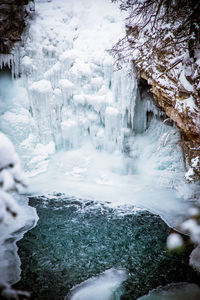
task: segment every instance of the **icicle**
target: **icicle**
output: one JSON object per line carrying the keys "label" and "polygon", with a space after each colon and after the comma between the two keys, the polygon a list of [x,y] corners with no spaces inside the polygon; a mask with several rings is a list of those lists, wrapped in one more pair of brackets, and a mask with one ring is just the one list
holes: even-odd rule
{"label": "icicle", "polygon": [[8,66],[10,69],[11,64],[12,66],[13,58],[13,54],[0,54],[0,69],[2,69],[4,67]]}
{"label": "icicle", "polygon": [[107,107],[105,113],[105,130],[106,136],[105,145],[105,149],[111,152],[112,152],[117,148],[121,148],[121,135],[120,137],[121,132],[120,128],[121,122],[121,115],[119,111],[115,108],[111,107]]}
{"label": "icicle", "polygon": [[10,70],[11,67],[12,71],[12,78],[17,77],[19,76],[20,72],[20,63],[21,53],[20,44],[15,44],[15,45],[14,49],[13,49],[11,54],[0,54],[0,69],[7,66]]}

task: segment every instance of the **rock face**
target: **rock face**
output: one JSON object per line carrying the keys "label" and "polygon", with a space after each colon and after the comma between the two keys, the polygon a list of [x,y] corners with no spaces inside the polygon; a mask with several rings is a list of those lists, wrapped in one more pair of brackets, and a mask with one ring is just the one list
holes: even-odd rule
{"label": "rock face", "polygon": [[1,0],[0,3],[0,53],[6,54],[10,53],[11,50],[15,42],[20,41],[21,41],[21,39],[22,33],[26,25],[26,19],[34,10],[34,4],[32,1],[26,0]]}
{"label": "rock face", "polygon": [[156,102],[165,112],[167,116],[175,122],[181,133],[181,144],[185,154],[186,160],[193,169],[190,180],[191,179],[199,178],[200,174],[200,98],[200,60],[197,55],[196,61],[191,62],[191,64],[187,66],[183,66],[183,61],[179,62],[179,67],[178,65],[171,68],[170,60],[166,61],[166,57],[158,54],[159,58],[153,68],[145,68],[145,57],[141,60],[135,60],[135,64],[139,76],[145,79],[151,87],[151,91]]}
{"label": "rock face", "polygon": [[[142,69],[138,72],[141,77],[145,79],[151,87],[151,91],[156,102],[165,112],[167,116],[175,122],[177,126],[180,130],[181,141],[180,142],[184,152],[186,160],[193,169],[191,176],[188,180],[195,179],[199,179],[200,177],[200,126],[199,93],[198,89],[194,89],[194,91],[189,91],[181,85],[179,80],[179,76],[175,77],[169,76],[172,74],[165,73],[165,79],[162,84],[159,78],[155,78],[153,74]],[[198,65],[197,67],[198,74],[200,74]],[[193,87],[195,87],[195,83],[193,83]],[[160,65],[157,65],[158,70]],[[166,81],[169,84],[165,85]],[[196,81],[196,87],[197,85],[197,79]],[[165,70],[167,71],[167,66]],[[137,69],[137,63],[136,66]]]}
{"label": "rock face", "polygon": [[[136,62],[136,67],[138,71],[138,75],[146,80],[151,87],[151,91],[156,102],[165,112],[168,117],[174,121],[180,130],[181,136],[181,144],[188,162],[191,166],[193,164],[193,160],[200,156],[200,116],[199,93],[198,86],[199,78],[198,76],[194,82],[189,78],[191,83],[192,84],[184,87],[180,81],[180,73],[167,71],[170,65],[166,63],[164,68],[164,63],[161,59],[160,62],[155,66],[156,72],[154,73],[150,70],[148,71],[141,67],[141,63],[139,63],[139,68]],[[199,170],[200,167],[198,158],[198,162],[194,169],[194,173],[199,176],[200,175]],[[196,68],[195,72],[200,75],[200,69],[197,64],[192,68]],[[157,75],[161,69],[162,69],[162,74]],[[188,90],[192,86],[194,91]],[[177,75],[173,77],[173,72]]]}
{"label": "rock face", "polygon": [[120,61],[132,60],[136,69],[139,78],[145,79],[151,87],[151,91],[157,104],[163,109],[168,117],[174,121],[180,130],[181,134],[181,143],[186,157],[186,161],[191,165],[190,175],[196,175],[200,180],[200,42],[199,38],[200,34],[200,3],[197,1],[174,0],[173,4],[169,1],[148,1],[150,0],[137,1],[121,0],[121,9],[126,10],[128,14],[126,21],[126,36],[113,47],[112,51],[116,59],[117,68],[120,64]]}
{"label": "rock face", "polygon": [[[126,20],[126,36],[113,47],[112,51],[116,59],[117,66],[120,66],[120,61],[127,60],[132,60],[136,69],[139,78],[145,79],[151,87],[151,91],[156,102],[171,120],[172,119],[180,130],[181,136],[180,142],[184,150],[186,161],[192,168],[189,173],[191,180],[196,178],[200,179],[200,55],[199,32],[199,26],[195,29],[194,34],[191,34],[191,23],[194,19],[186,18],[188,24],[187,29],[183,30],[184,14],[180,18],[177,11],[177,23],[173,20],[167,21],[170,17],[162,14],[161,6],[164,1],[159,1],[157,13],[156,17],[152,14],[155,9],[154,4],[158,3],[157,1],[151,1],[152,11],[147,12],[149,6],[147,1],[137,1],[133,3],[129,1],[121,1],[126,4],[125,9],[129,8],[129,15]],[[196,14],[196,10],[192,6],[191,15]],[[192,38],[193,50],[190,49]],[[151,21],[151,17],[155,17],[154,21]],[[178,38],[181,31],[182,38]]]}

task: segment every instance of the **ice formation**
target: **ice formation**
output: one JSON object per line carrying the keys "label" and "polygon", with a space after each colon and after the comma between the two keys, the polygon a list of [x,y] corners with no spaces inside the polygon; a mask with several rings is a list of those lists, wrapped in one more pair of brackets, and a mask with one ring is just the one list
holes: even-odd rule
{"label": "ice formation", "polygon": [[65,300],[69,299],[74,300],[107,300],[116,298],[114,297],[114,293],[121,283],[126,280],[127,276],[125,270],[111,269],[107,270],[102,274],[96,277],[91,278],[80,284],[72,288],[70,296],[65,298]]}
{"label": "ice formation", "polygon": [[125,16],[119,9],[117,4],[106,0],[89,1],[79,0],[67,2],[63,0],[42,1],[36,0],[35,4],[36,16],[31,22],[24,47],[14,53],[14,60],[9,56],[1,57],[1,67],[6,64],[14,64],[14,74],[21,73],[21,77],[12,83],[12,104],[8,109],[4,109],[0,119],[0,128],[9,135],[14,142],[30,178],[30,192],[47,193],[58,191],[79,197],[109,202],[115,205],[134,205],[147,208],[162,215],[171,223],[177,213],[183,211],[184,201],[181,199],[190,197],[190,190],[184,181],[183,172],[184,168],[181,149],[178,144],[179,137],[176,128],[168,126],[161,121],[162,114],[154,105],[151,97],[146,91],[139,91],[133,65],[127,63],[120,71],[114,72],[113,67],[113,59],[108,51],[123,33],[123,20]]}
{"label": "ice formation", "polygon": [[8,67],[12,70],[12,78],[19,76],[20,72],[20,65],[21,49],[20,44],[16,44],[14,49],[11,54],[0,54],[0,69],[7,66]]}

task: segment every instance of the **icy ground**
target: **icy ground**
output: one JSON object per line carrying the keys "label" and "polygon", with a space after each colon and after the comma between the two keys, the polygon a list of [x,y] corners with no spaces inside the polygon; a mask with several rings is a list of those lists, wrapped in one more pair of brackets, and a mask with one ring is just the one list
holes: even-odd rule
{"label": "icy ground", "polygon": [[[19,70],[21,77],[10,84],[9,74],[4,76],[1,92],[4,102],[1,108],[0,128],[9,135],[22,159],[27,175],[31,178],[28,192],[42,194],[61,192],[78,197],[106,202],[112,206],[137,206],[158,213],[167,221],[173,225],[180,220],[176,217],[186,211],[184,199],[190,198],[192,194],[191,186],[187,185],[184,178],[184,167],[182,154],[179,144],[179,136],[175,127],[168,126],[160,120],[160,113],[148,95],[139,96],[134,71],[131,63],[118,72],[113,72],[113,60],[108,51],[123,33],[123,15],[116,4],[106,0],[85,0],[67,1],[63,0],[43,1],[35,0],[36,15],[25,35],[24,46],[14,57],[16,65],[20,65]],[[11,59],[4,57],[3,62]],[[147,118],[148,112],[151,118]]]}

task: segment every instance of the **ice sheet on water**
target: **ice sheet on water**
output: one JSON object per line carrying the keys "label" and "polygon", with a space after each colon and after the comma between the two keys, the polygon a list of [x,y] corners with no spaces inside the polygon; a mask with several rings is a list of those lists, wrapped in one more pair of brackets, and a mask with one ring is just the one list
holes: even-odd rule
{"label": "ice sheet on water", "polygon": [[140,300],[188,300],[198,300],[200,297],[200,289],[198,285],[189,283],[178,283],[174,284],[168,285],[164,287],[159,287],[159,288],[152,291],[147,295],[144,296],[140,298],[137,299]]}
{"label": "ice sheet on water", "polygon": [[120,285],[120,284],[127,279],[126,271],[121,269],[122,270],[114,269],[109,269],[100,275],[96,277],[91,278],[78,285],[73,288],[72,288],[71,292],[69,296],[65,297],[65,300],[69,299],[74,300],[108,300],[112,298],[116,290]]}

